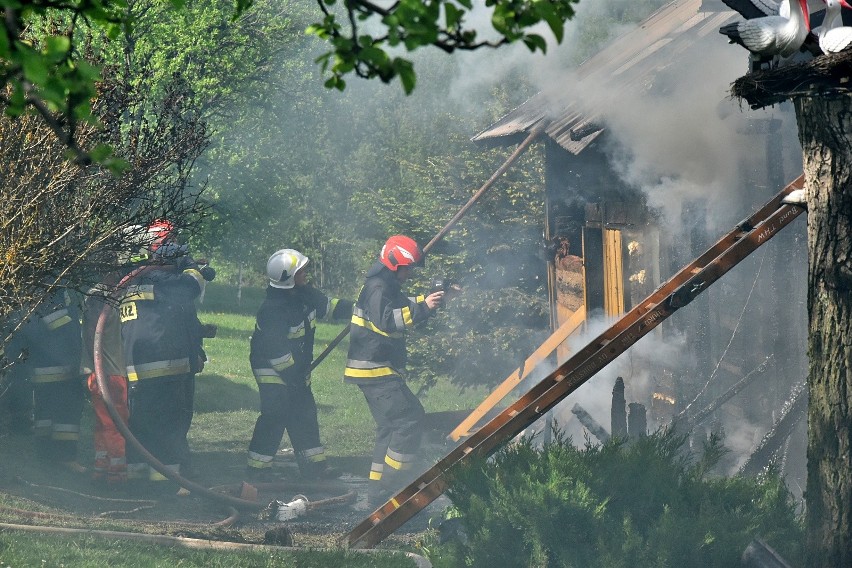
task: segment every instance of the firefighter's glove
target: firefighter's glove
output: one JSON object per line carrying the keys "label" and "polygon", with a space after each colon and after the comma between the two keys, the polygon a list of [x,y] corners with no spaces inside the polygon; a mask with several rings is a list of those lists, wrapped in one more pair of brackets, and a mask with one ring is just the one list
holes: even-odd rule
{"label": "firefighter's glove", "polygon": [[430,310],[434,310],[438,308],[443,301],[444,294],[443,290],[429,294],[424,301]]}
{"label": "firefighter's glove", "polygon": [[217,325],[213,324],[202,324],[202,338],[212,338],[216,337],[217,331]]}
{"label": "firefighter's glove", "polygon": [[216,270],[209,266],[203,266],[200,270],[200,272],[205,281],[209,282],[214,280],[216,275]]}

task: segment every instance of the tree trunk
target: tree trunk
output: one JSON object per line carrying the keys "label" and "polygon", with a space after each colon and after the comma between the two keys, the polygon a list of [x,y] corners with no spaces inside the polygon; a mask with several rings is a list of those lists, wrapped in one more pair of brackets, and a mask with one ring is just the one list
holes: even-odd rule
{"label": "tree trunk", "polygon": [[809,378],[807,511],[807,567],[831,568],[852,566],[852,408],[850,377],[852,370],[852,95],[834,98],[818,97],[798,99],[796,105],[799,134],[803,149],[805,187],[808,192],[808,246]]}

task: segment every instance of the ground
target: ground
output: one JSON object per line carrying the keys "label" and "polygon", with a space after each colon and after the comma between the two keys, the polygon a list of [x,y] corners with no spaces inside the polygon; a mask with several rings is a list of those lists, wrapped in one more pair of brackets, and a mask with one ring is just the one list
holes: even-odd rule
{"label": "ground", "polygon": [[[276,470],[281,472],[281,482],[254,484],[259,488],[258,502],[271,504],[265,511],[243,512],[235,522],[229,523],[229,507],[198,494],[177,496],[177,486],[169,483],[160,489],[149,484],[113,489],[93,483],[90,476],[39,463],[33,456],[30,435],[0,433],[0,455],[7,456],[0,465],[0,518],[1,522],[130,531],[247,543],[285,544],[276,533],[291,533],[293,547],[338,547],[342,538],[372,511],[366,505],[366,478],[354,474],[369,469],[367,458],[330,458],[330,464],[344,473],[339,481],[321,482],[300,479],[292,458],[283,455]],[[245,477],[242,465],[223,463],[223,456],[210,452],[193,454],[194,481],[205,487],[238,496]],[[412,549],[450,502],[443,496],[381,544],[381,548]],[[354,491],[356,495],[349,503],[321,506],[294,520],[278,521],[274,501],[288,502],[302,494],[311,502],[343,496]],[[431,454],[444,450],[440,447],[431,446]],[[88,449],[82,443],[81,455]]]}

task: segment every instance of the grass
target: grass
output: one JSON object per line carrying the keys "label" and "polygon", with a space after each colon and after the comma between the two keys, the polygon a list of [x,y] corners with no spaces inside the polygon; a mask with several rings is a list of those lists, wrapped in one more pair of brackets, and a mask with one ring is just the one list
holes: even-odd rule
{"label": "grass", "polygon": [[264,550],[232,552],[217,550],[195,550],[178,547],[156,546],[147,543],[100,537],[80,536],[58,538],[16,533],[12,539],[9,534],[0,539],[0,567],[7,568],[22,566],[97,568],[108,566],[147,567],[185,567],[228,568],[283,567],[316,568],[345,566],[349,568],[395,568],[414,565],[413,561],[400,555],[382,554],[361,554],[338,551],[284,552]]}
{"label": "grass", "polygon": [[[196,383],[196,412],[190,436],[190,443],[194,450],[204,451],[213,447],[220,451],[226,448],[241,453],[245,451],[259,408],[256,385],[248,361],[249,342],[254,323],[254,314],[262,299],[255,290],[243,293],[243,304],[227,311],[226,289],[210,285],[200,317],[201,321],[218,325],[217,338],[204,340],[209,362]],[[328,456],[367,457],[371,453],[375,426],[364,398],[356,386],[343,383],[342,376],[348,344],[347,336],[312,373],[312,386],[319,410],[320,431]],[[432,412],[473,408],[488,394],[484,389],[461,391],[446,380],[437,384],[421,398],[426,410]],[[315,357],[344,328],[343,324],[318,323],[315,345]],[[412,390],[417,391],[418,385],[414,384]]]}
{"label": "grass", "polygon": [[[243,478],[247,447],[259,410],[257,389],[248,361],[250,337],[254,326],[254,315],[263,298],[263,290],[243,289],[242,301],[237,305],[235,289],[211,283],[198,310],[201,321],[218,325],[217,338],[204,340],[209,362],[196,381],[196,410],[189,438],[198,482],[209,486],[238,483]],[[331,555],[309,551],[294,556],[196,551],[86,538],[63,539],[25,534],[0,532],[0,567],[37,565],[54,566],[270,566],[401,566],[414,564],[409,559]],[[344,340],[313,373],[312,384],[319,411],[320,433],[331,465],[352,474],[366,478],[376,429],[361,391],[356,386],[343,384],[342,373],[349,340]],[[43,470],[33,459],[29,437],[0,435],[0,480],[18,475],[35,484],[61,486],[80,493],[92,493],[86,481]],[[444,380],[420,398],[428,412],[469,409],[474,407],[488,394],[484,389],[461,391]],[[57,498],[22,500],[0,490],[0,507],[50,511],[60,514],[96,514],[99,503],[90,504]],[[106,519],[85,525],[97,529],[152,532],[167,530],[162,523],[137,524],[119,519]],[[89,408],[84,413],[79,454],[83,463],[91,463],[93,453],[91,440],[92,418]],[[314,354],[319,353],[343,329],[344,325],[319,323]],[[206,521],[221,519],[221,507],[207,503],[195,504],[191,514]],[[39,524],[80,526],[75,520],[27,520]],[[449,448],[431,448],[429,458],[440,458]],[[23,521],[0,511],[1,520],[16,523]],[[326,546],[297,538],[296,545]],[[290,445],[285,434],[282,447]],[[181,514],[181,505],[176,505],[177,516]],[[78,509],[82,503],[90,508]]]}

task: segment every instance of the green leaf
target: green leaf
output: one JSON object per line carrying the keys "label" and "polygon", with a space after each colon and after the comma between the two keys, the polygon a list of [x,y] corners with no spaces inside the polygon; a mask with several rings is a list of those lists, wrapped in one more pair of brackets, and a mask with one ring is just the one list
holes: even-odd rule
{"label": "green leaf", "polygon": [[394,69],[399,77],[406,95],[410,95],[413,91],[416,85],[416,75],[413,68],[413,64],[407,60],[398,58],[394,60]]}
{"label": "green leaf", "polygon": [[65,36],[50,36],[45,39],[45,53],[53,59],[56,60],[61,60],[67,56],[71,46],[69,38]]}
{"label": "green leaf", "polygon": [[542,53],[546,53],[547,47],[546,40],[545,42],[544,38],[536,34],[530,34],[523,37],[523,42],[528,48],[531,52],[535,52],[538,48]]}
{"label": "green leaf", "polygon": [[97,144],[89,153],[90,157],[97,162],[102,162],[113,154],[113,149],[109,145],[105,144]]}
{"label": "green leaf", "polygon": [[444,5],[445,13],[445,21],[447,29],[455,29],[461,21],[466,12],[457,8],[453,4],[447,3]]}
{"label": "green leaf", "polygon": [[40,54],[35,52],[28,48],[20,49],[18,53],[25,77],[31,82],[37,85],[41,85],[47,82],[49,74],[47,60]]}

